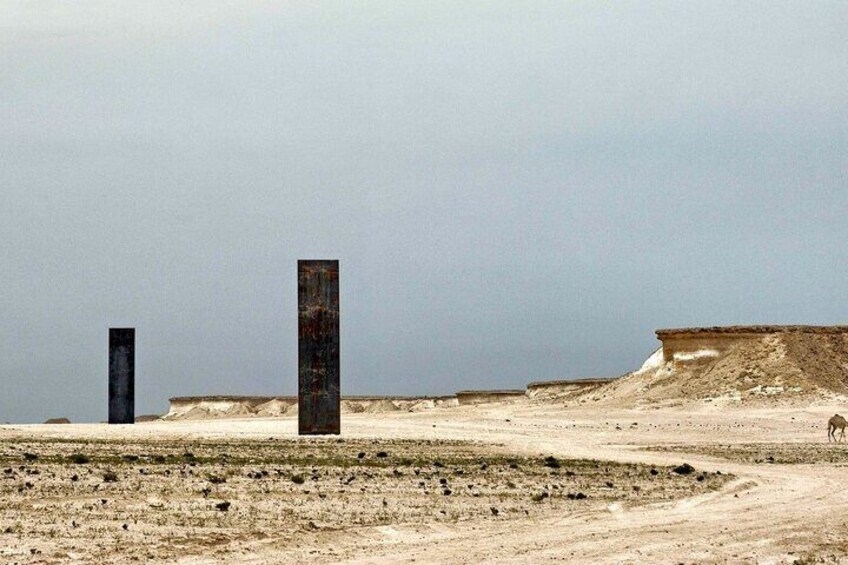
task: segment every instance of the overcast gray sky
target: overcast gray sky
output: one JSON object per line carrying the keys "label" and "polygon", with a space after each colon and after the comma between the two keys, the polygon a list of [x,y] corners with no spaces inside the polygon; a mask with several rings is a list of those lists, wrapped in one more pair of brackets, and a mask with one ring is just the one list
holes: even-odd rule
{"label": "overcast gray sky", "polygon": [[65,415],[78,422],[106,419],[108,326],[137,326],[137,414],[163,412],[174,395],[296,394],[296,259],[338,258],[341,266],[342,388],[346,394],[438,394],[469,388],[519,388],[534,380],[620,374],[638,367],[658,344],[652,332],[659,327],[761,323],[845,324],[848,320],[848,2],[750,2],[387,1],[211,2],[23,2],[5,0],[0,12],[0,421],[27,422]]}

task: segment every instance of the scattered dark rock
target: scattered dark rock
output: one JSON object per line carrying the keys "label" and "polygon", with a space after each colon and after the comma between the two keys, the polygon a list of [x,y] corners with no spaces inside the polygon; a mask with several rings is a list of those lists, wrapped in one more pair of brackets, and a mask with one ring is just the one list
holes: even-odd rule
{"label": "scattered dark rock", "polygon": [[223,501],[215,505],[216,509],[222,512],[226,512],[230,509],[231,503],[227,501]]}
{"label": "scattered dark rock", "polygon": [[546,467],[558,469],[561,465],[560,462],[556,457],[552,456],[547,456],[544,461],[544,466]]}
{"label": "scattered dark rock", "polygon": [[531,496],[531,500],[535,502],[540,502],[545,499],[549,497],[549,495],[546,491],[542,491],[544,492],[534,494]]}
{"label": "scattered dark rock", "polygon": [[673,471],[674,472],[681,475],[687,475],[692,473],[696,470],[692,466],[687,463],[686,463],[674,468]]}
{"label": "scattered dark rock", "polygon": [[82,453],[77,453],[70,456],[71,461],[76,464],[86,464],[90,462],[90,458]]}

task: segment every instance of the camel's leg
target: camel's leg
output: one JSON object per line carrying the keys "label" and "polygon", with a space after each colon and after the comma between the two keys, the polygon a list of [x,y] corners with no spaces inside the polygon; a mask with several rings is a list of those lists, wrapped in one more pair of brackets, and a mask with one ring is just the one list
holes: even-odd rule
{"label": "camel's leg", "polygon": [[829,424],[827,433],[828,437],[828,443],[831,443],[832,441],[833,431],[834,427],[833,429]]}
{"label": "camel's leg", "polygon": [[842,443],[844,439],[845,431],[845,427],[841,428],[840,433],[839,443]]}

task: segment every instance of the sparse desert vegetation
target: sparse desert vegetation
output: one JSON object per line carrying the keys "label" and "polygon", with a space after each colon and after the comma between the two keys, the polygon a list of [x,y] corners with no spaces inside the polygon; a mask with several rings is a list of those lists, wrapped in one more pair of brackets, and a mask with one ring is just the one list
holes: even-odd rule
{"label": "sparse desert vegetation", "polygon": [[657,451],[694,453],[723,458],[739,462],[758,464],[815,464],[819,463],[834,464],[848,464],[848,448],[845,444],[809,443],[747,443],[742,444],[685,445],[655,446],[646,449]]}
{"label": "sparse desert vegetation", "polygon": [[639,506],[715,490],[731,477],[709,472],[691,478],[671,467],[511,454],[504,447],[477,442],[438,440],[297,439],[162,441],[32,439],[0,442],[0,465],[3,469],[0,484],[0,538],[3,558],[19,561],[59,562],[78,559],[103,562],[116,559],[169,561],[181,557],[226,558],[245,549],[241,541],[288,549],[310,542],[315,534],[375,526],[520,519],[592,511],[613,503]]}
{"label": "sparse desert vegetation", "polygon": [[703,562],[838,563],[848,559],[843,527],[812,528],[841,512],[848,500],[843,484],[847,445],[827,444],[825,423],[842,406],[718,409],[696,401],[684,407],[625,408],[569,407],[528,401],[453,407],[417,412],[358,413],[344,416],[342,437],[297,437],[295,417],[162,421],[136,425],[0,426],[0,563],[111,562],[267,563],[296,562],[546,562],[556,560],[583,563]]}

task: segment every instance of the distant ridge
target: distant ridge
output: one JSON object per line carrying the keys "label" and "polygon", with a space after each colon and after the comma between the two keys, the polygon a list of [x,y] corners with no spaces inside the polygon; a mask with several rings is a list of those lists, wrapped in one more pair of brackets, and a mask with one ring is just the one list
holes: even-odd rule
{"label": "distant ridge", "polygon": [[[619,377],[591,377],[530,382],[525,389],[462,390],[453,395],[429,396],[349,395],[341,397],[342,413],[376,413],[406,411],[416,412],[465,405],[520,401],[567,404],[607,403],[625,406],[679,403],[695,401],[719,404],[742,402],[809,402],[818,399],[848,399],[848,326],[776,325],[736,325],[726,326],[670,328],[655,330],[662,344],[639,369]],[[232,418],[293,416],[297,414],[297,396],[214,395],[170,398],[171,409],[164,419],[199,418]]]}

